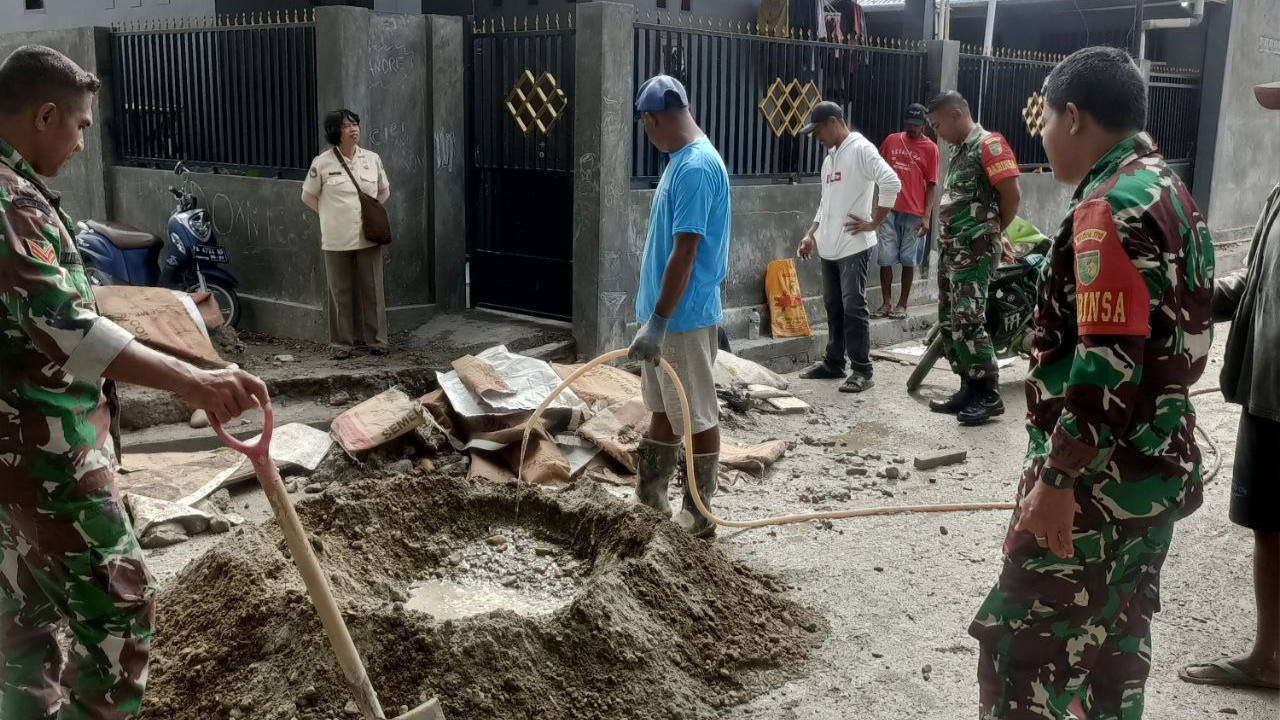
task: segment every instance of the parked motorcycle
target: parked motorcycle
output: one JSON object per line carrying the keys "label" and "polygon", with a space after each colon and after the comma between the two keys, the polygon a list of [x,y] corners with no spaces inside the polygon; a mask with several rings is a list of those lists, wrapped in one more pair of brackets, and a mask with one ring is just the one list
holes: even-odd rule
{"label": "parked motorcycle", "polygon": [[238,282],[228,271],[220,267],[228,262],[226,251],[218,244],[208,212],[197,207],[197,202],[190,190],[189,170],[179,161],[174,171],[181,179],[181,189],[167,187],[177,204],[167,223],[166,240],[124,224],[91,220],[79,222],[76,241],[91,282],[97,285],[125,285],[166,287],[190,293],[209,292],[217,302],[226,325],[234,328],[240,319],[241,305],[236,289]]}
{"label": "parked motorcycle", "polygon": [[[998,359],[1029,354],[1034,310],[1036,305],[1041,277],[1052,241],[1024,219],[1016,218],[1006,232],[1016,258],[1013,262],[1001,264],[990,284],[985,326],[992,339]],[[907,381],[908,392],[915,392],[943,354],[943,343],[939,325],[935,325],[925,340],[926,350]]]}

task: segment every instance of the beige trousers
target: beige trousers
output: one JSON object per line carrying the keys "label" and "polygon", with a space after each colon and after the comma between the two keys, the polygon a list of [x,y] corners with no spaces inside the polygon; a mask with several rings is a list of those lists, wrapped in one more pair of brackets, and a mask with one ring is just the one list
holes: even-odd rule
{"label": "beige trousers", "polygon": [[387,348],[388,340],[385,312],[382,254],[380,246],[353,251],[324,251],[329,293],[328,312],[330,344],[336,348],[350,349],[359,341],[372,348]]}

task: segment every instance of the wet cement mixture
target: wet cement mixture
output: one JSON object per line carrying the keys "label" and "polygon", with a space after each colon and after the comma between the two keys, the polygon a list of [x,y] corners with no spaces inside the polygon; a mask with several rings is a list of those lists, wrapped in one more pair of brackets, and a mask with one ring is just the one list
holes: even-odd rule
{"label": "wet cement mixture", "polygon": [[[554,493],[468,482],[458,471],[369,477],[349,465],[351,479],[297,504],[389,716],[438,695],[450,720],[528,718],[703,720],[800,676],[827,627],[817,613],[787,598],[787,585],[726,556],[718,546],[689,538],[655,512],[620,501],[592,482]],[[186,568],[162,593],[144,720],[322,719],[350,717],[355,707],[276,526],[269,521],[241,528]],[[454,612],[479,598],[501,608],[470,617]]]}

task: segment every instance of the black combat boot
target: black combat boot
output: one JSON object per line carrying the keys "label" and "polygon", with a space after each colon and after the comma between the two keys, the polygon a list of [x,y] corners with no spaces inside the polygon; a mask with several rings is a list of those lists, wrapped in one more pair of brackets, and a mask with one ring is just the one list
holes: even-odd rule
{"label": "black combat boot", "polygon": [[716,531],[716,525],[700,512],[691,495],[690,486],[694,483],[704,507],[711,511],[711,502],[718,488],[718,453],[694,455],[694,467],[691,473],[686,467],[686,479],[682,510],[675,518],[675,522],[696,538],[712,538]]}
{"label": "black combat boot", "polygon": [[971,381],[971,395],[970,404],[957,414],[957,418],[962,425],[980,425],[992,418],[1003,414],[1005,410],[1003,401],[998,391],[998,377],[991,376]]}
{"label": "black combat boot", "polygon": [[678,457],[681,447],[680,443],[666,443],[643,437],[639,443],[637,455],[638,478],[635,493],[635,497],[638,502],[669,515],[670,507],[667,495],[669,483],[675,472]]}
{"label": "black combat boot", "polygon": [[960,379],[960,389],[945,401],[930,401],[929,408],[932,412],[954,415],[968,407],[971,399],[971,391],[970,380],[962,375]]}

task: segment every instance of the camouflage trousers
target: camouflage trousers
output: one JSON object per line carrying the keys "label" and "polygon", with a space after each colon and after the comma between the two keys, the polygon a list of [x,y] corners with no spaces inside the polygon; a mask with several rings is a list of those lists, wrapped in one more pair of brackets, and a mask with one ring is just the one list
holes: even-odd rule
{"label": "camouflage trousers", "polygon": [[998,235],[986,234],[965,242],[948,237],[939,243],[940,265],[938,276],[939,298],[938,317],[945,356],[955,374],[972,379],[998,376],[998,371],[993,344],[985,325],[989,286],[1000,260],[1002,246]]}
{"label": "camouflage trousers", "polygon": [[[33,461],[19,460],[19,467],[5,467],[0,496],[0,654],[4,661],[0,686],[0,717],[27,720],[124,720],[139,712],[146,680],[153,620],[155,587],[105,462],[86,472],[63,457],[47,455]],[[69,652],[64,659],[57,636],[64,623],[70,628]],[[105,453],[90,450],[90,455],[106,457]]]}
{"label": "camouflage trousers", "polygon": [[[1088,720],[1138,720],[1143,714],[1145,684],[1151,663],[1151,620],[1159,605],[1159,573],[1173,537],[1173,511],[1146,518],[1117,518],[1136,503],[1155,510],[1163,503],[1154,495],[1168,491],[1170,484],[1164,477],[1134,482],[1105,481],[1076,487],[1077,517],[1073,535],[1074,557],[1063,559],[1040,547],[1030,533],[1015,531],[1011,522],[1005,543],[1002,574],[969,628],[980,644],[978,676],[981,720],[1065,720],[1076,717],[1071,710],[1075,702]],[[1018,496],[1022,498],[1036,480],[1036,473],[1026,473]]]}

